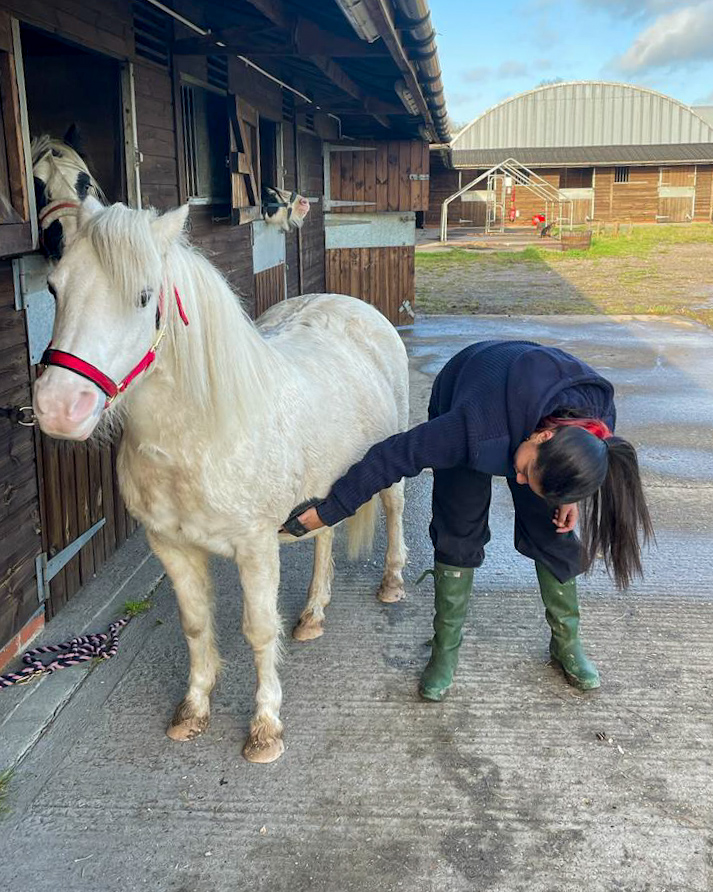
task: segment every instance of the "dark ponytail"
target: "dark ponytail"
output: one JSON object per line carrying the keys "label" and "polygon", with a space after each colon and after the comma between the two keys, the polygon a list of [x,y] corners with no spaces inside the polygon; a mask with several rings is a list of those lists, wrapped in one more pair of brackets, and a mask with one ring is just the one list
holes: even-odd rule
{"label": "dark ponytail", "polygon": [[642,487],[636,450],[627,440],[614,436],[604,440],[608,453],[608,468],[606,476],[600,489],[592,494],[581,506],[581,533],[584,569],[589,569],[598,555],[602,556],[606,567],[619,589],[627,588],[635,576],[642,576],[640,531],[644,545],[655,537],[653,528]]}
{"label": "dark ponytail", "polygon": [[583,571],[589,570],[597,556],[601,556],[608,571],[619,589],[627,588],[634,577],[642,575],[641,547],[655,536],[643,491],[635,448],[627,440],[611,435],[607,427],[594,419],[549,419],[544,419],[538,430],[553,430],[553,437],[539,445],[537,467],[542,497],[554,505],[580,503]]}

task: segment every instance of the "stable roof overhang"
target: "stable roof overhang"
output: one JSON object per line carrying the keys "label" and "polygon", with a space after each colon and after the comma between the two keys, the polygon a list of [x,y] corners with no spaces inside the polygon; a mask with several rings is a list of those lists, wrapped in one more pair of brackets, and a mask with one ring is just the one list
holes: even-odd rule
{"label": "stable roof overhang", "polygon": [[713,143],[689,143],[669,145],[562,147],[558,148],[523,148],[451,150],[450,166],[457,169],[473,169],[488,168],[508,158],[513,158],[529,168],[560,167],[625,166],[671,165],[713,163]]}
{"label": "stable roof overhang", "polygon": [[347,136],[373,138],[426,138],[429,142],[449,140],[450,136],[433,29],[426,0],[245,0],[210,0],[201,4],[199,25],[209,33],[186,36],[174,42],[173,54],[242,56],[302,94],[303,111],[317,110],[340,117]]}

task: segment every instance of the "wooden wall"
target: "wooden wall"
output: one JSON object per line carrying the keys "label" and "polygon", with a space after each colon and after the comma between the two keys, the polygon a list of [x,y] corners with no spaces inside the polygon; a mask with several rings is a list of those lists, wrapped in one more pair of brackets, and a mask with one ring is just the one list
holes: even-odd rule
{"label": "wooden wall", "polygon": [[407,324],[414,321],[403,302],[408,301],[412,311],[414,304],[414,247],[408,247],[331,249],[327,253],[327,291],[341,293],[358,297],[375,306],[394,324]]}
{"label": "wooden wall", "polygon": [[[426,225],[431,226],[440,226],[442,202],[459,189],[459,171],[445,168],[438,158],[434,157],[430,169],[429,205],[426,214]],[[448,224],[457,225],[464,216],[461,199],[457,199],[448,206]],[[471,171],[462,171],[464,183],[468,181],[466,177]]]}
{"label": "wooden wall", "polygon": [[285,299],[285,264],[280,264],[255,274],[255,317],[257,318],[270,307]]}
{"label": "wooden wall", "polygon": [[429,204],[429,180],[410,179],[410,174],[429,175],[429,144],[417,140],[407,141],[359,142],[360,146],[371,147],[375,150],[332,152],[330,162],[330,197],[336,200],[366,202],[370,204],[332,208],[333,212],[368,213],[392,211],[427,211]]}
{"label": "wooden wall", "polygon": [[711,222],[712,218],[713,204],[713,166],[709,165],[699,165],[697,169],[696,181],[695,220],[703,222]]}
{"label": "wooden wall", "polygon": [[[282,130],[283,136],[284,180],[285,189],[291,192],[297,190],[296,128],[293,122],[285,120]],[[296,230],[291,230],[286,236],[286,297],[292,297],[300,294],[299,257],[299,250],[298,235]]]}
{"label": "wooden wall", "polygon": [[[37,587],[35,576],[35,558],[42,550],[37,473],[33,430],[0,418],[0,567],[0,648],[16,634],[38,608]],[[31,386],[27,352],[24,313],[15,310],[12,268],[9,261],[0,261],[0,405],[24,406],[31,404]]]}
{"label": "wooden wall", "polygon": [[322,142],[319,137],[299,130],[297,138],[298,164],[298,189],[301,194],[309,198],[319,197],[319,202],[312,203],[304,223],[298,234],[301,293],[325,292],[325,250],[323,198],[323,171]]}

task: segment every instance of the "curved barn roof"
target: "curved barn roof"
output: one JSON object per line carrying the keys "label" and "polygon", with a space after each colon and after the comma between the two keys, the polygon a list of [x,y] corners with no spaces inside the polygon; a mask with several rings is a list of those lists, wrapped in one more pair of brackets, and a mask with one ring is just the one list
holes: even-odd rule
{"label": "curved barn roof", "polygon": [[456,135],[451,144],[453,151],[509,149],[515,152],[518,147],[539,148],[554,148],[606,146],[632,146],[713,143],[713,127],[689,107],[670,97],[649,89],[625,84],[594,81],[580,81],[543,86],[508,99],[490,109],[475,119]]}

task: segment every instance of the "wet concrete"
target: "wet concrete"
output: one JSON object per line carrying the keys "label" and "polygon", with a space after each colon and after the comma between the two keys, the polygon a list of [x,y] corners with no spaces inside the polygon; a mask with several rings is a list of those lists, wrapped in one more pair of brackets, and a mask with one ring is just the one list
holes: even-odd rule
{"label": "wet concrete", "polygon": [[[423,419],[431,378],[451,355],[472,340],[497,337],[528,338],[570,349],[603,371],[618,388],[619,432],[638,444],[659,543],[646,560],[647,577],[622,596],[599,571],[581,583],[585,641],[603,676],[602,692],[587,696],[573,692],[547,660],[547,632],[532,565],[512,549],[512,512],[506,487],[495,485],[492,514],[493,539],[476,581],[456,685],[444,704],[421,704],[415,694],[418,675],[427,658],[433,588],[413,582],[431,559],[427,531],[430,474],[425,473],[407,485],[408,600],[383,606],[372,597],[380,578],[383,530],[372,560],[349,565],[338,548],[334,596],[324,638],[304,645],[286,639],[283,669],[286,754],[271,766],[249,765],[239,756],[253,704],[254,673],[250,652],[239,632],[240,593],[236,570],[226,562],[215,562],[221,652],[227,665],[215,694],[212,727],[197,741],[176,745],[162,733],[185,682],[186,653],[169,584],[159,584],[151,611],[130,624],[116,659],[85,671],[61,703],[56,700],[9,785],[9,812],[0,823],[0,887],[38,892],[80,884],[110,890],[353,892],[485,892],[708,892],[713,886],[712,806],[713,754],[713,548],[713,332],[677,319],[445,317],[425,319],[403,333],[412,358],[413,421]],[[287,628],[299,615],[309,577],[311,545],[303,542],[284,551],[281,605]],[[36,688],[0,692],[0,728],[29,726],[28,709],[38,718],[57,675]],[[139,565],[145,547],[139,537],[108,569],[118,578]],[[84,613],[98,621],[96,586],[69,607],[79,631]],[[122,597],[140,597],[157,571],[149,559]],[[49,641],[66,638],[62,613],[44,635]]]}

